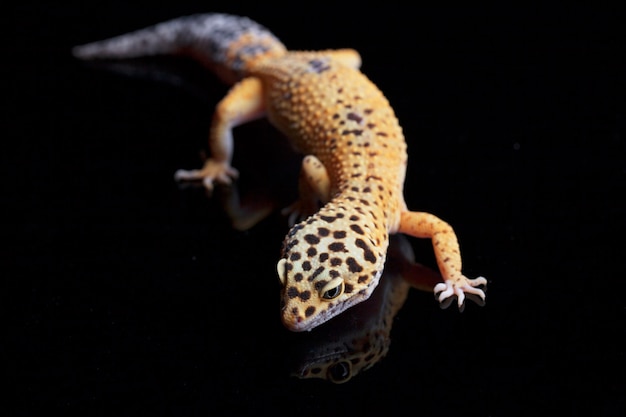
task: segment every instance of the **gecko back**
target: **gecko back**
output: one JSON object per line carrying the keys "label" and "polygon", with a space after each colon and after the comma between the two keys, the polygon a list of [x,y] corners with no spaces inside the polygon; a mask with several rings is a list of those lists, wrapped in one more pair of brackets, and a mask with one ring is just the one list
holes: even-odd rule
{"label": "gecko back", "polygon": [[286,48],[271,32],[261,25],[245,17],[215,13],[192,15],[178,18],[136,31],[108,39],[75,47],[72,52],[77,58],[86,60],[105,59],[120,59],[159,55],[188,55],[210,68],[224,81],[231,84],[244,77],[251,66],[260,59],[280,56],[286,53]]}

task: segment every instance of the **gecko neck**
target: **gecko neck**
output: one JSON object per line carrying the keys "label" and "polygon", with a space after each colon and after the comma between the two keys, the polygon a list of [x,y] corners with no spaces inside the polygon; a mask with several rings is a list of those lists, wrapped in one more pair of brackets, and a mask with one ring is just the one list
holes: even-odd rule
{"label": "gecko neck", "polygon": [[371,175],[359,181],[351,180],[347,181],[343,181],[336,187],[336,191],[333,198],[320,210],[346,208],[348,213],[353,213],[363,218],[368,222],[370,227],[379,231],[384,232],[386,236],[389,231],[393,230],[399,220],[399,214],[404,203],[401,190],[394,187],[385,186],[381,178]]}
{"label": "gecko neck", "polygon": [[389,223],[387,207],[380,203],[384,200],[381,192],[375,183],[355,182],[344,183],[344,184],[330,201],[320,209],[314,217],[331,222],[336,221],[340,229],[346,229],[349,233],[363,231],[363,237],[367,238],[382,254],[387,250],[389,235]]}

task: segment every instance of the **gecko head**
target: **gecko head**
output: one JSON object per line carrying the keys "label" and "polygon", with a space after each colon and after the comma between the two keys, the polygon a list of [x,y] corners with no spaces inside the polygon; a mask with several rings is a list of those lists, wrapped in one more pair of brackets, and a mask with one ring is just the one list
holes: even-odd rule
{"label": "gecko head", "polygon": [[349,216],[339,212],[332,215],[314,215],[307,220],[293,227],[285,239],[283,247],[283,255],[276,267],[282,286],[281,315],[284,326],[293,331],[301,331],[310,330],[334,317],[350,307],[369,298],[379,279],[382,272],[387,244],[386,234],[376,242],[371,236],[366,225],[359,216]]}

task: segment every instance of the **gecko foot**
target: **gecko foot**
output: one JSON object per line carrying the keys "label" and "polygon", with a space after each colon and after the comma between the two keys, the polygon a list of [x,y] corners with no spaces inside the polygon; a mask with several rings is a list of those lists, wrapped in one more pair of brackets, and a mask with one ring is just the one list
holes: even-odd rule
{"label": "gecko foot", "polygon": [[[483,277],[479,277],[475,279],[469,279],[464,277],[460,282],[455,282],[452,280],[447,280],[443,283],[440,283],[435,286],[434,292],[442,306],[442,308],[446,308],[450,305],[452,300],[450,297],[455,296],[457,297],[459,309],[463,311],[466,294],[472,299],[476,299],[479,304],[484,303],[485,295],[484,290],[476,287],[480,286],[486,286],[487,280]],[[477,297],[471,297],[472,295]]]}
{"label": "gecko foot", "polygon": [[237,178],[239,174],[237,170],[230,166],[230,164],[226,162],[218,162],[212,159],[208,159],[205,163],[202,169],[192,170],[183,170],[181,169],[175,172],[174,177],[176,181],[197,181],[201,180],[205,188],[210,191],[213,189],[215,182],[228,185],[232,183],[232,180]]}
{"label": "gecko foot", "polygon": [[319,210],[320,206],[317,200],[300,199],[292,204],[282,209],[281,214],[288,217],[288,223],[290,227],[304,220]]}

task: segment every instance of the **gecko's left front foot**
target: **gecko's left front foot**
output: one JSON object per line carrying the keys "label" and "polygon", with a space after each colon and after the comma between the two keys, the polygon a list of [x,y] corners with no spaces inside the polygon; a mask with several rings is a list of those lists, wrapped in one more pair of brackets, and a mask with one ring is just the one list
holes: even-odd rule
{"label": "gecko's left front foot", "polygon": [[232,180],[237,178],[239,174],[237,170],[230,166],[229,162],[219,162],[210,158],[205,163],[202,169],[196,170],[178,170],[174,176],[176,181],[196,181],[201,180],[206,189],[212,191],[215,182],[227,185],[231,184]]}
{"label": "gecko's left front foot", "polygon": [[447,280],[443,283],[437,284],[434,289],[434,292],[442,306],[444,308],[448,307],[453,299],[449,298],[456,295],[459,308],[462,312],[466,295],[474,295],[480,297],[480,301],[485,301],[485,294],[483,290],[475,287],[482,286],[486,286],[487,280],[483,277],[479,277],[475,279],[469,279],[463,276],[462,279],[457,281]]}
{"label": "gecko's left front foot", "polygon": [[282,209],[281,212],[282,215],[287,216],[288,220],[288,225],[291,227],[300,222],[304,220],[318,211],[320,207],[317,201],[310,200],[310,201],[301,198],[301,199]]}

